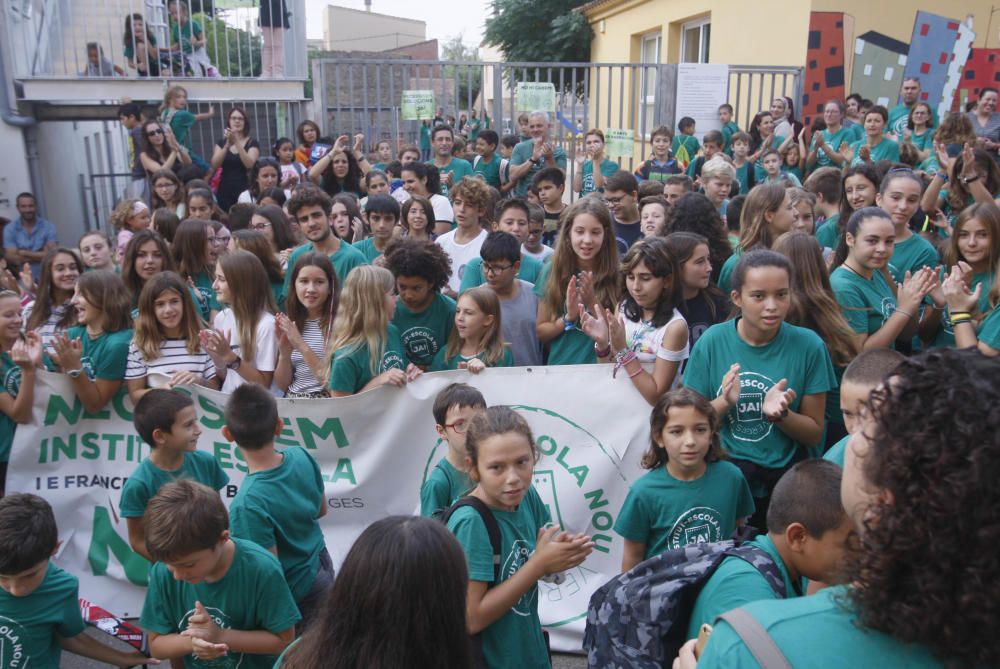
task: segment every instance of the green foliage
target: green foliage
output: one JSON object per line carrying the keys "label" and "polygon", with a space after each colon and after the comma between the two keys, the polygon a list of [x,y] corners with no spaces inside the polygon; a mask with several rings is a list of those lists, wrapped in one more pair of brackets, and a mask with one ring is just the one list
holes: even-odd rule
{"label": "green foliage", "polygon": [[210,59],[223,77],[258,77],[261,71],[261,40],[259,36],[252,35],[248,32],[228,25],[221,19],[202,15],[197,17],[203,27],[206,40],[206,49]]}
{"label": "green foliage", "polygon": [[[443,69],[443,76],[446,81],[453,80],[457,82],[457,107],[464,109],[470,99],[474,104],[479,95],[482,85],[482,67],[447,65]],[[460,36],[455,36],[441,46],[441,61],[473,62],[478,60],[478,50],[474,47],[469,47],[463,44]]]}

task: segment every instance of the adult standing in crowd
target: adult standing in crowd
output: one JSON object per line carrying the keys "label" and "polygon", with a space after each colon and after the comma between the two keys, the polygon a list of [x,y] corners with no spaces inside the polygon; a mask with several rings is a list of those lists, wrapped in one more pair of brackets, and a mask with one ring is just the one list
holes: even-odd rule
{"label": "adult standing in crowd", "polygon": [[550,122],[549,113],[542,111],[536,111],[529,114],[528,125],[529,138],[521,142],[514,147],[511,157],[510,180],[518,182],[514,190],[517,196],[526,197],[530,183],[535,174],[546,167],[557,167],[565,172],[567,165],[567,158],[564,150],[552,144],[550,134]]}
{"label": "adult standing in crowd", "polygon": [[[919,77],[907,77],[903,82],[901,89],[902,103],[890,109],[886,133],[892,135],[895,141],[901,141],[904,136],[912,107],[921,100],[921,85]],[[932,105],[932,118],[934,127],[938,127],[939,119]],[[863,124],[865,116],[862,116]]]}
{"label": "adult standing in crowd", "polygon": [[987,151],[995,161],[1000,161],[1000,114],[997,110],[998,98],[998,89],[990,87],[984,87],[980,92],[975,110],[967,114],[971,121],[979,143],[983,149]]}
{"label": "adult standing in crowd", "polygon": [[250,136],[251,129],[249,119],[245,110],[239,106],[234,106],[228,114],[224,138],[218,141],[211,160],[212,169],[222,169],[217,194],[217,201],[222,210],[226,211],[237,202],[239,195],[247,186],[247,172],[253,166],[260,155],[260,146],[256,139]]}
{"label": "adult standing in crowd", "polygon": [[140,106],[135,103],[129,102],[118,106],[118,119],[129,135],[128,146],[129,164],[131,168],[131,181],[126,196],[145,199],[147,193],[146,172],[140,161],[140,154],[143,134],[141,112]]}
{"label": "adult standing in crowd", "polygon": [[46,252],[58,245],[55,225],[37,215],[37,200],[31,192],[22,192],[16,198],[15,203],[19,216],[3,228],[4,253],[8,262],[19,268],[25,263],[30,263],[33,279],[37,283],[39,279],[41,261]]}

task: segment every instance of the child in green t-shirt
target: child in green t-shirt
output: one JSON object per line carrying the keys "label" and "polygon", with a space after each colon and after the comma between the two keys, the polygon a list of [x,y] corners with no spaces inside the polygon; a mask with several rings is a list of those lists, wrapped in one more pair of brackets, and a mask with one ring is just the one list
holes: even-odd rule
{"label": "child in green t-shirt", "polygon": [[4,667],[26,667],[32,669],[58,669],[62,650],[120,667],[126,667],[154,662],[137,650],[128,652],[119,651],[84,633],[85,624],[80,611],[78,579],[49,562],[59,547],[56,524],[52,508],[43,498],[31,494],[14,493],[0,499],[0,626],[0,659]]}
{"label": "child in green t-shirt", "polygon": [[148,550],[157,561],[150,572],[149,585],[140,620],[149,637],[149,647],[153,656],[164,659],[183,659],[187,669],[210,665],[211,661],[225,659],[225,666],[252,669],[271,669],[277,657],[295,637],[295,625],[301,618],[276,557],[253,542],[230,537],[229,516],[221,499],[213,490],[192,480],[182,479],[164,486],[148,504],[146,534]]}
{"label": "child in green t-shirt", "polygon": [[671,146],[671,151],[682,171],[686,171],[689,165],[695,158],[701,147],[695,135],[696,129],[696,123],[694,119],[684,116],[678,123],[678,127],[679,133],[674,136]]}
{"label": "child in green t-shirt", "polygon": [[465,369],[474,374],[478,374],[488,367],[513,367],[513,358],[510,348],[505,344],[501,327],[501,306],[497,294],[488,286],[479,286],[465,291],[458,299],[456,306],[455,326],[449,336],[447,345],[439,350],[431,366],[432,372],[454,369]]}
{"label": "child in green t-shirt", "polygon": [[170,14],[171,42],[174,47],[179,47],[183,54],[191,54],[197,49],[206,46],[206,40],[200,23],[190,17],[190,2],[186,0],[169,0],[168,7]]}
{"label": "child in green t-shirt", "polygon": [[394,276],[398,297],[395,309],[391,316],[393,325],[399,330],[407,360],[423,369],[429,369],[438,351],[444,348],[453,327],[455,311],[455,303],[453,299],[440,293],[448,284],[451,273],[451,259],[443,248],[432,241],[415,239],[404,239],[393,244],[385,257],[386,265]]}
{"label": "child in green t-shirt", "polygon": [[446,456],[440,459],[427,476],[421,488],[421,515],[429,517],[439,510],[449,506],[475,487],[467,472],[465,444],[467,429],[472,418],[486,409],[486,403],[481,391],[463,383],[452,383],[437,395],[432,409],[438,435],[447,447]]}
{"label": "child in green t-shirt", "polygon": [[[746,543],[766,552],[782,575],[786,599],[803,595],[801,582],[804,577],[811,582],[810,590],[839,581],[846,541],[853,529],[840,500],[841,470],[831,463],[820,460],[808,460],[797,464],[784,474],[775,486],[768,512],[768,532]],[[751,563],[737,556],[726,557],[698,593],[688,624],[688,638],[696,637],[702,624],[713,624],[716,616],[754,601],[780,599],[773,587]]]}
{"label": "child in green t-shirt", "polygon": [[469,474],[476,486],[471,495],[487,506],[500,528],[500,570],[494,563],[492,546],[484,521],[476,509],[464,505],[449,517],[448,527],[456,536],[466,555],[470,578],[467,599],[467,627],[471,634],[481,634],[483,655],[487,666],[493,669],[547,669],[551,667],[538,615],[538,582],[541,578],[581,565],[595,545],[589,536],[582,534],[572,535],[551,524],[549,513],[532,486],[533,469],[538,456],[531,430],[524,418],[506,406],[489,407],[471,420],[466,438],[466,451],[470,465]]}
{"label": "child in green t-shirt", "polygon": [[604,184],[606,179],[620,169],[619,164],[605,156],[605,150],[606,146],[604,132],[597,128],[593,128],[586,133],[584,140],[584,146],[579,148],[576,153],[573,181],[573,190],[582,197],[593,192],[604,193]]}
{"label": "child in green t-shirt", "polygon": [[565,189],[565,175],[563,171],[557,168],[549,167],[543,169],[536,173],[532,180],[532,192],[537,192],[538,202],[543,208],[545,213],[544,231],[542,240],[544,244],[552,246],[558,231],[560,217],[567,206],[562,200]]}
{"label": "child in green t-shirt", "polygon": [[274,446],[274,440],[284,428],[273,394],[258,384],[245,384],[235,389],[228,399],[224,413],[223,437],[237,444],[249,470],[230,506],[231,529],[234,537],[252,541],[278,557],[287,582],[302,616],[301,630],[307,626],[333,580],[333,567],[318,520],[327,513],[324,482],[318,465],[305,449],[297,446],[278,451]]}
{"label": "child in green t-shirt", "polygon": [[211,453],[197,450],[197,443],[201,430],[194,402],[188,395],[169,389],[152,389],[145,393],[135,405],[133,419],[137,432],[151,448],[150,454],[128,478],[123,486],[120,503],[120,514],[126,520],[130,545],[134,551],[151,561],[151,556],[146,546],[145,513],[149,501],[163,485],[182,478],[191,479],[220,491],[230,480]]}
{"label": "child in green t-shirt", "polygon": [[352,246],[360,251],[364,255],[367,262],[371,263],[383,255],[388,245],[393,240],[393,232],[400,219],[400,206],[397,200],[388,194],[373,194],[366,198],[364,208],[365,214],[372,232],[372,236],[356,242]]}
{"label": "child in green t-shirt", "polygon": [[666,551],[690,544],[718,542],[729,538],[754,510],[754,503],[747,483],[739,469],[731,463],[722,461],[723,453],[719,436],[719,417],[710,402],[696,392],[684,388],[665,393],[654,406],[650,416],[651,446],[642,459],[642,467],[651,470],[632,485],[613,528],[625,539],[621,571],[628,571],[644,560]]}
{"label": "child in green t-shirt", "polygon": [[496,153],[500,140],[498,135],[494,130],[486,130],[480,131],[475,139],[469,138],[474,143],[476,156],[473,162],[473,172],[481,178],[490,186],[500,190],[502,186],[501,167],[504,159]]}

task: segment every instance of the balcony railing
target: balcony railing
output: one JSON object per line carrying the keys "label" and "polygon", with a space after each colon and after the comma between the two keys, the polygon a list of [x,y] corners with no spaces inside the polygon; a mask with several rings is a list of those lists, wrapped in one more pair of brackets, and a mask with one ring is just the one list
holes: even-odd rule
{"label": "balcony railing", "polygon": [[[8,71],[16,80],[109,80],[126,79],[253,80],[263,78],[306,80],[305,0],[285,0],[289,29],[267,27],[269,11],[253,0],[211,3],[205,0],[10,0],[2,4],[5,14],[0,38],[5,44]],[[280,27],[283,17],[272,17]],[[214,4],[216,8],[213,12],[202,11]]]}

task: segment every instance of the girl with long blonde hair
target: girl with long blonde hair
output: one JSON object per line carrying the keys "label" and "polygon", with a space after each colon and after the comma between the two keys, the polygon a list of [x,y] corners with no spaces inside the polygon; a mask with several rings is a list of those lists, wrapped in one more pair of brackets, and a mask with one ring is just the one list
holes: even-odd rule
{"label": "girl with long blonde hair", "polygon": [[513,367],[513,356],[511,350],[504,345],[501,324],[501,309],[499,299],[495,291],[485,285],[463,291],[457,302],[454,321],[455,327],[451,330],[446,347],[439,350],[431,366],[432,371],[455,369],[464,369],[477,374],[487,367]]}

